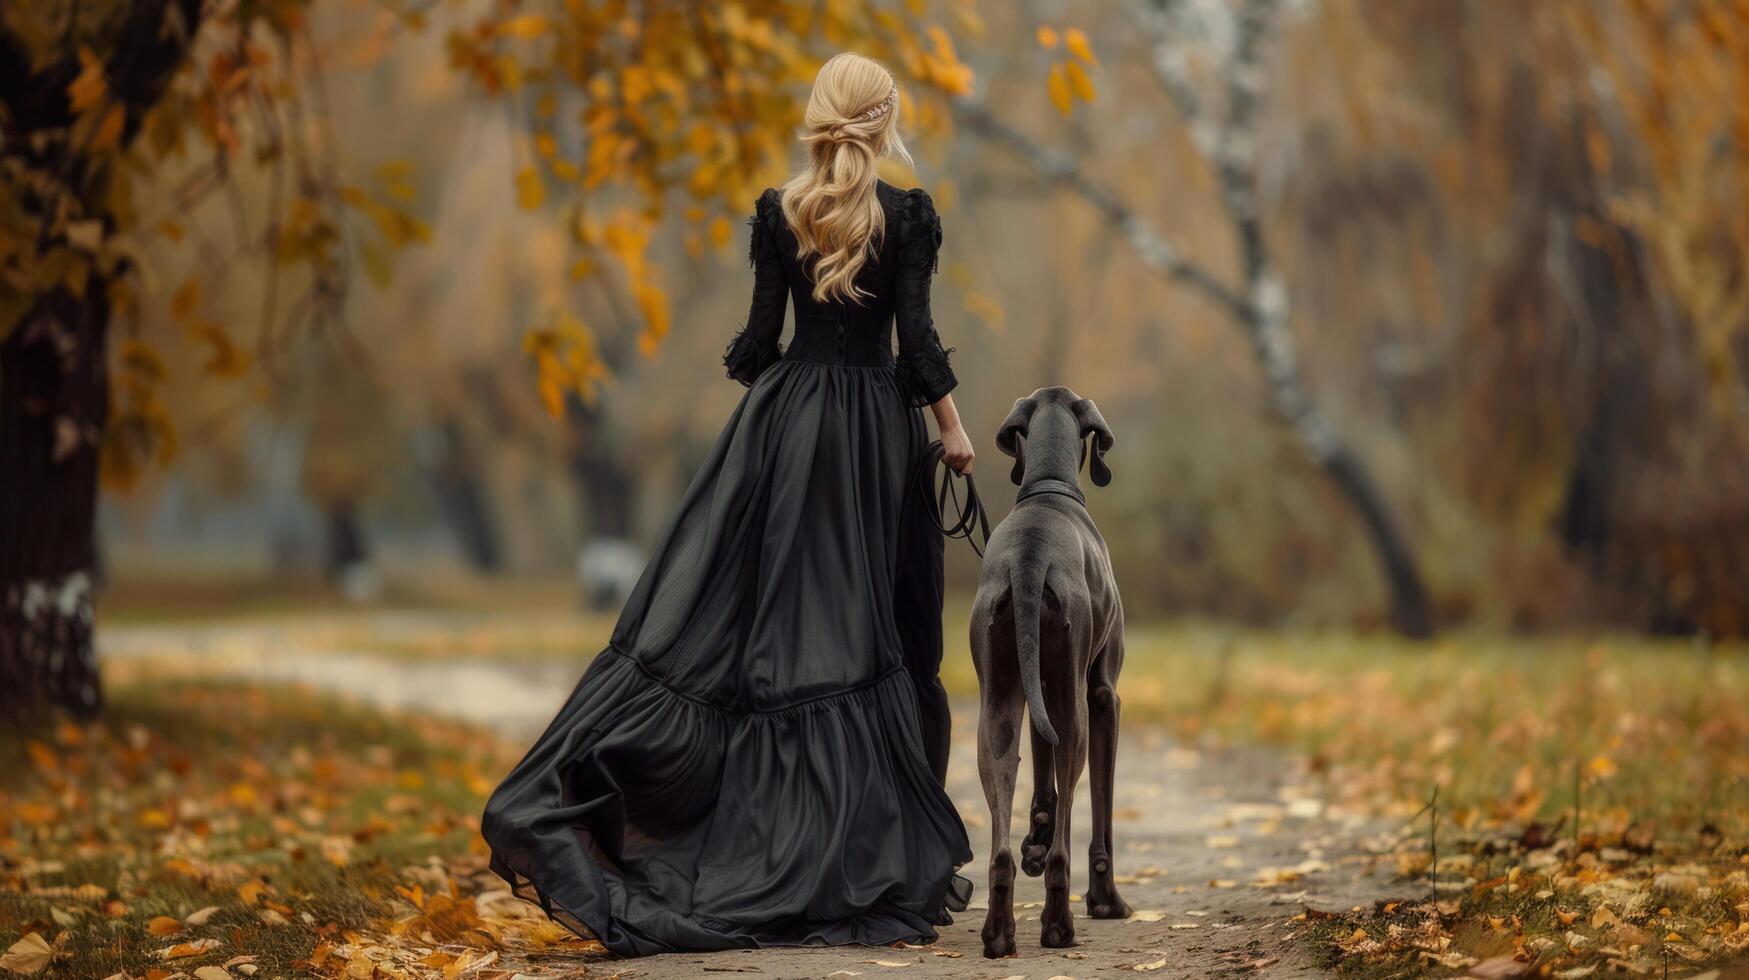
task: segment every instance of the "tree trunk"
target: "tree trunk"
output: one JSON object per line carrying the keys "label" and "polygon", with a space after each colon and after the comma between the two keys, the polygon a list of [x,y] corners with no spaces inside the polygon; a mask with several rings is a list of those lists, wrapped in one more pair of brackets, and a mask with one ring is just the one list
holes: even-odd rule
{"label": "tree trunk", "polygon": [[479,460],[460,424],[449,417],[420,434],[423,461],[445,520],[455,537],[463,558],[473,570],[483,573],[497,572],[502,566],[502,549],[498,530],[481,474]]}
{"label": "tree trunk", "polygon": [[17,717],[56,706],[87,716],[100,710],[102,698],[93,645],[93,588],[95,561],[95,524],[100,444],[108,410],[106,339],[109,313],[104,283],[93,279],[81,298],[59,289],[43,296],[0,344],[0,459],[5,461],[5,479],[0,481],[0,716]]}
{"label": "tree trunk", "polygon": [[1248,170],[1231,165],[1217,168],[1224,202],[1238,235],[1244,271],[1243,291],[1229,287],[1193,261],[1187,259],[1118,196],[1086,175],[1071,158],[1044,148],[984,109],[964,103],[957,104],[957,119],[969,130],[1020,152],[1046,178],[1091,203],[1125,237],[1144,264],[1164,278],[1191,287],[1218,305],[1245,333],[1269,389],[1271,412],[1288,429],[1307,458],[1326,474],[1336,491],[1360,515],[1385,575],[1392,627],[1407,636],[1425,639],[1437,626],[1414,555],[1363,462],[1348,448],[1333,424],[1315,404],[1302,376],[1295,339],[1288,322],[1288,296],[1269,259],[1255,197],[1255,180]]}
{"label": "tree trunk", "polygon": [[570,413],[574,441],[571,457],[571,469],[577,481],[583,506],[583,536],[586,541],[597,538],[629,539],[632,535],[635,522],[634,506],[638,483],[636,475],[611,443],[605,420],[599,410],[574,403]]}

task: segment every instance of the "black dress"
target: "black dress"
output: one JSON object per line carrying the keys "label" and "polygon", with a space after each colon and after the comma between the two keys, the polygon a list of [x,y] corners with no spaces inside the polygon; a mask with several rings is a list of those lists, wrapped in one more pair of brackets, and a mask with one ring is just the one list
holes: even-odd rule
{"label": "black dress", "polygon": [[[946,700],[939,685],[942,542],[908,490],[927,435],[920,410],[956,384],[930,317],[929,292],[941,228],[927,193],[880,186],[887,232],[858,281],[871,295],[860,304],[816,302],[774,190],[761,195],[751,226],[755,284],[750,317],[724,358],[730,376],[750,386],[689,488],[622,612],[608,648],[595,659],[550,726],[490,798],[481,824],[495,870],[560,921],[622,955],[762,946],[931,941],[967,897],[955,870],[972,858],[964,828],[943,788],[947,736]],[[787,353],[777,343],[791,299],[798,321]],[[896,320],[900,354],[890,352]]]}

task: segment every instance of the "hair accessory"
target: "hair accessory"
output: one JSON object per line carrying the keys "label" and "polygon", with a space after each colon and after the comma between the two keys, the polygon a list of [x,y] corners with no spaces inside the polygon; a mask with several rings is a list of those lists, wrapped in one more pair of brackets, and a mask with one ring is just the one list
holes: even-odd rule
{"label": "hair accessory", "polygon": [[888,114],[896,106],[899,95],[898,89],[894,86],[884,100],[859,114],[857,118],[864,121],[874,120]]}

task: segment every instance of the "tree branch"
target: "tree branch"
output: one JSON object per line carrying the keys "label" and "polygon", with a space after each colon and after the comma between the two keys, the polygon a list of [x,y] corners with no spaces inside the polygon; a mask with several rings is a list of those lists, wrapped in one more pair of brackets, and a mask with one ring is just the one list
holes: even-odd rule
{"label": "tree branch", "polygon": [[1203,267],[1183,257],[1176,247],[1124,201],[1085,173],[1072,158],[1056,150],[1046,148],[974,102],[953,102],[956,120],[964,128],[1023,157],[1047,182],[1067,189],[1095,207],[1128,241],[1150,269],[1166,278],[1188,284],[1235,317],[1248,318],[1253,314],[1244,298]]}

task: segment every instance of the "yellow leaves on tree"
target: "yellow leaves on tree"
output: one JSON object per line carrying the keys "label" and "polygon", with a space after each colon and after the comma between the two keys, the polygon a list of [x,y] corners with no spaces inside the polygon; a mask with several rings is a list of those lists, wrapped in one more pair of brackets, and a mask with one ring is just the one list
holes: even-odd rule
{"label": "yellow leaves on tree", "polygon": [[516,193],[518,206],[526,210],[535,210],[541,206],[546,196],[545,185],[537,167],[529,166],[519,171],[516,177]]}
{"label": "yellow leaves on tree", "polygon": [[1042,25],[1035,31],[1039,46],[1049,52],[1055,52],[1060,46],[1068,55],[1052,62],[1046,75],[1047,93],[1053,106],[1064,116],[1071,115],[1076,100],[1091,103],[1096,99],[1096,91],[1087,68],[1098,67],[1098,62],[1085,32],[1079,28],[1067,28],[1060,33],[1050,25]]}
{"label": "yellow leaves on tree", "polygon": [[[1575,37],[1612,81],[1612,88],[1651,161],[1656,194],[1626,195],[1612,202],[1612,215],[1640,233],[1671,285],[1670,297],[1693,328],[1717,419],[1741,418],[1746,403],[1740,379],[1740,326],[1749,310],[1749,288],[1736,257],[1749,243],[1749,215],[1737,202],[1749,175],[1749,155],[1739,151],[1749,140],[1749,107],[1740,96],[1749,88],[1749,9],[1737,3],[1702,4],[1692,8],[1669,0],[1643,0],[1626,6],[1625,15],[1611,20],[1609,12],[1581,4],[1567,9]],[[1607,137],[1594,124],[1586,145],[1592,165],[1605,172],[1612,162]],[[1723,146],[1737,147],[1738,152],[1720,152]]]}
{"label": "yellow leaves on tree", "polygon": [[593,335],[575,315],[563,310],[551,315],[547,324],[528,331],[523,340],[524,351],[533,357],[536,367],[536,389],[543,406],[553,418],[563,417],[567,393],[573,393],[590,403],[597,395],[597,386],[609,375],[598,354]]}
{"label": "yellow leaves on tree", "polygon": [[78,52],[81,68],[80,72],[68,86],[67,90],[69,110],[77,114],[82,114],[91,109],[106,98],[108,90],[101,60],[87,47],[81,47]]}
{"label": "yellow leaves on tree", "polygon": [[137,340],[128,340],[121,347],[120,355],[112,371],[110,415],[100,457],[100,464],[104,478],[113,484],[125,488],[133,486],[148,465],[168,463],[177,453],[175,428],[162,398],[162,385],[167,373],[164,363],[155,351]]}
{"label": "yellow leaves on tree", "polygon": [[[762,187],[780,182],[787,171],[807,87],[823,58],[849,48],[883,61],[901,78],[908,125],[946,126],[946,114],[928,112],[929,102],[971,91],[972,71],[960,61],[947,27],[930,19],[931,4],[914,1],[898,7],[869,0],[839,0],[823,5],[797,0],[756,0],[733,4],[654,4],[631,7],[606,0],[579,0],[535,11],[510,3],[448,37],[450,60],[489,94],[527,102],[532,152],[515,178],[514,201],[526,211],[570,202],[579,212],[568,217],[580,255],[572,264],[573,278],[595,277],[617,267],[642,320],[636,347],[654,355],[670,330],[670,302],[658,271],[644,260],[651,236],[671,211],[672,197],[690,199],[682,240],[689,253],[728,249],[737,222]],[[557,413],[566,390],[587,391],[605,372],[593,354],[580,355],[586,372],[567,367],[568,352],[584,349],[560,339],[569,330],[549,325],[529,333],[543,403]],[[972,32],[980,26],[965,4],[953,4],[954,26]],[[593,215],[614,208],[605,223]]]}

